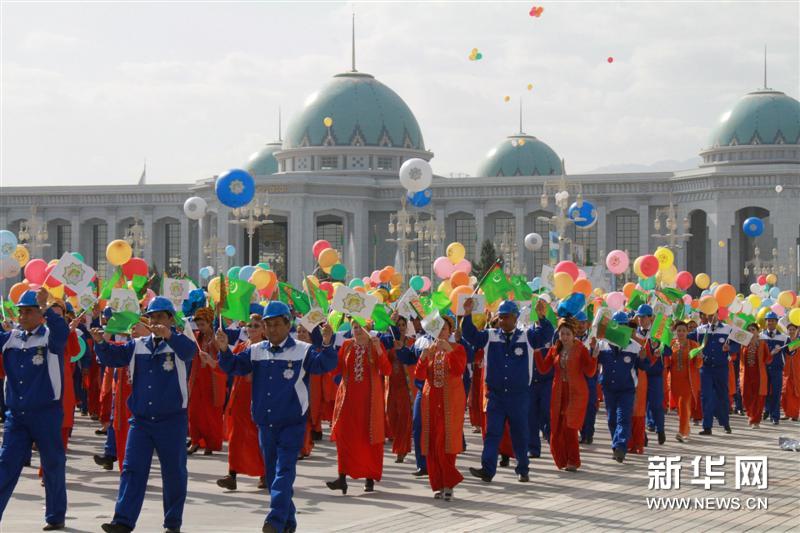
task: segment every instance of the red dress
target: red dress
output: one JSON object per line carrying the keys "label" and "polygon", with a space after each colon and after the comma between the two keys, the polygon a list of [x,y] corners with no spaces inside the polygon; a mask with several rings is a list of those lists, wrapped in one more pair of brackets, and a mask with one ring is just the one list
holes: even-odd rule
{"label": "red dress", "polygon": [[353,478],[366,478],[378,481],[382,478],[384,434],[384,401],[381,375],[385,376],[391,374],[391,365],[382,346],[372,342],[366,347],[357,346],[352,339],[348,339],[339,350],[339,361],[337,372],[343,377],[337,393],[332,423],[331,440],[336,442],[339,474],[345,474]]}
{"label": "red dress", "polygon": [[118,464],[120,470],[122,472],[129,427],[129,421],[131,413],[127,403],[132,391],[132,387],[128,371],[128,367],[121,367],[116,369],[116,376],[114,382],[113,425],[116,445]]}
{"label": "red dress", "polygon": [[415,371],[416,379],[425,380],[422,395],[422,426],[421,443],[422,453],[426,458],[430,487],[435,491],[452,488],[462,481],[463,477],[455,466],[457,454],[463,451],[463,427],[466,399],[462,378],[466,364],[466,353],[462,345],[453,343],[453,349],[450,353],[437,352],[431,357],[417,363]]}
{"label": "red dress", "polygon": [[484,400],[482,392],[483,388],[483,363],[484,351],[482,348],[475,351],[472,380],[468,401],[470,425],[474,427],[483,427],[485,415],[483,408],[483,402]]}
{"label": "red dress", "polygon": [[766,341],[760,341],[754,346],[749,345],[741,348],[740,371],[743,404],[749,419],[749,424],[759,424],[761,420],[766,396],[768,391],[768,384],[766,366],[772,362],[772,356]]}
{"label": "red dress", "polygon": [[648,377],[646,371],[642,370],[637,371],[638,380],[633,407],[631,436],[628,442],[628,451],[634,453],[643,454],[644,450],[646,437],[645,428],[645,420],[648,382]]}
{"label": "red dress", "polygon": [[[392,436],[392,452],[397,455],[407,455],[411,450],[412,428],[412,417],[413,405],[416,395],[416,387],[414,383],[414,366],[404,364],[397,358],[395,348],[388,350],[388,358],[393,368],[387,379],[388,383],[386,401],[387,434]],[[408,346],[413,345],[413,340],[409,339]]]}
{"label": "red dress", "polygon": [[[785,358],[783,389],[781,402],[785,415],[796,421],[800,416],[800,347],[792,352],[787,354]],[[790,342],[794,340],[790,338]]]}
{"label": "red dress", "polygon": [[[229,471],[255,477],[265,476],[265,469],[263,455],[259,445],[258,430],[252,418],[251,410],[252,390],[252,375],[235,377],[226,410],[228,450],[228,459]],[[239,353],[249,345],[245,343],[241,343],[234,348],[234,353]]]}
{"label": "red dress", "polygon": [[[189,397],[188,410],[189,434],[192,444],[207,449],[218,451],[222,450],[223,436],[223,407],[225,399],[226,385],[226,374],[218,367],[213,367],[197,357],[192,365],[189,381]],[[197,337],[198,345],[216,361],[218,349],[213,341],[207,343],[203,338],[202,334],[198,332]]]}

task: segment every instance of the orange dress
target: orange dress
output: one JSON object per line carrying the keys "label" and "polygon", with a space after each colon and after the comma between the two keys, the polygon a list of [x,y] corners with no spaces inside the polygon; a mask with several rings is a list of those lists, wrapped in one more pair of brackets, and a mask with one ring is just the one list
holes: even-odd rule
{"label": "orange dress", "polygon": [[[221,451],[224,436],[223,427],[223,407],[225,399],[227,375],[218,367],[213,367],[198,357],[193,362],[189,379],[189,397],[188,410],[189,434],[192,444],[207,449],[215,451]],[[197,332],[198,345],[216,361],[217,355],[217,347],[213,340],[206,342],[201,333]]]}
{"label": "orange dress", "polygon": [[672,355],[664,357],[664,363],[665,369],[669,369],[671,396],[676,403],[679,419],[679,433],[685,436],[689,434],[690,426],[691,407],[693,398],[698,395],[698,386],[693,377],[694,371],[702,365],[702,357],[689,358],[689,352],[699,344],[689,339],[683,348],[678,340],[674,339],[671,344]]}
{"label": "orange dress", "polygon": [[749,345],[740,349],[740,377],[741,381],[743,405],[748,416],[750,424],[759,424],[761,420],[765,401],[768,390],[767,365],[771,363],[773,358],[766,341],[761,340],[755,346]]}
{"label": "orange dress", "polygon": [[[393,369],[387,379],[386,409],[387,435],[392,437],[392,452],[397,455],[407,455],[411,450],[412,428],[412,412],[417,390],[414,381],[414,365],[404,365],[398,358],[395,349],[388,350],[388,357]],[[408,339],[407,346],[413,346],[413,339]]]}
{"label": "orange dress", "polygon": [[337,373],[343,376],[337,393],[332,422],[331,440],[336,442],[339,474],[345,474],[355,479],[364,478],[379,481],[382,476],[385,414],[382,377],[391,374],[391,366],[383,346],[372,342],[366,347],[358,346],[353,339],[347,339],[340,349]]}
{"label": "orange dress", "polygon": [[99,406],[100,410],[99,415],[99,420],[104,426],[110,422],[112,409],[113,398],[113,394],[114,368],[106,367],[101,379],[99,397]]}
{"label": "orange dress", "polygon": [[791,352],[785,356],[783,391],[782,394],[782,405],[785,415],[794,420],[800,419],[800,347]]}
{"label": "orange dress", "polygon": [[581,466],[578,441],[578,432],[583,426],[589,395],[588,386],[585,378],[594,376],[597,368],[597,360],[591,356],[583,343],[576,342],[566,356],[560,353],[557,346],[552,346],[543,358],[539,349],[534,354],[537,369],[542,374],[547,374],[555,367],[552,389],[550,408],[551,427],[550,447],[554,462],[559,469],[569,466]]}

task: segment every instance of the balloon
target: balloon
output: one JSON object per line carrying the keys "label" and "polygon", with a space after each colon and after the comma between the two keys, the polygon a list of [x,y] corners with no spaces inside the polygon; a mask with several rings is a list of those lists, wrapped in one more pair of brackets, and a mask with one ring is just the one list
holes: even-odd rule
{"label": "balloon", "polygon": [[106,249],[106,257],[109,263],[115,266],[121,266],[128,262],[132,256],[132,249],[130,245],[127,241],[120,239],[116,239],[109,243]]}
{"label": "balloon", "polygon": [[583,229],[588,229],[595,225],[597,221],[597,214],[595,206],[591,203],[587,201],[582,201],[581,207],[578,207],[578,202],[574,202],[569,208],[567,214],[568,218],[573,221],[576,227]]}
{"label": "balloon", "polygon": [[323,118],[323,125],[328,128],[330,128],[333,124],[333,120],[331,117],[327,116]]}
{"label": "balloon", "polygon": [[466,259],[463,259],[454,265],[454,270],[463,272],[469,274],[472,269],[472,265],[470,261]]}
{"label": "balloon", "polygon": [[324,290],[329,301],[333,296],[334,290],[333,286],[330,282],[324,281],[326,282],[321,282],[319,285],[319,289]]}
{"label": "balloon", "polygon": [[227,277],[229,278],[238,279],[239,274],[241,267],[237,266],[233,266],[228,269],[227,273]]}
{"label": "balloon", "polygon": [[392,274],[390,270],[386,267],[385,267],[379,271],[379,279],[381,283],[387,283],[390,281]]}
{"label": "balloon", "polygon": [[677,275],[675,282],[678,288],[682,290],[687,290],[691,285],[693,281],[693,278],[690,272],[684,271],[680,271]]}
{"label": "balloon", "polygon": [[147,305],[152,299],[156,297],[156,293],[151,289],[149,287],[146,291],[144,296],[142,300],[142,305]]}
{"label": "balloon", "polygon": [[390,277],[389,281],[392,287],[397,287],[401,286],[403,281],[403,277],[402,273],[396,272],[394,272]]}
{"label": "balloon", "polygon": [[452,287],[456,288],[462,286],[468,286],[469,282],[469,277],[467,273],[460,271],[454,271],[449,279]]}
{"label": "balloon", "polygon": [[423,293],[425,291],[431,290],[430,289],[432,285],[432,282],[429,277],[425,276],[422,276],[422,277],[424,284],[422,289]]}
{"label": "balloon", "polygon": [[2,257],[0,260],[0,279],[5,278],[12,278],[18,275],[21,268],[18,262],[12,257]]}
{"label": "balloon", "polygon": [[467,285],[461,285],[453,288],[449,294],[449,296],[451,303],[451,310],[453,315],[457,315],[458,300],[458,296],[461,294],[471,295],[473,291],[472,288]]}
{"label": "balloon", "polygon": [[79,252],[70,252],[71,255],[75,258],[82,262],[85,262],[85,259],[83,255]]}
{"label": "balloon", "polygon": [[188,219],[195,220],[199,220],[206,214],[207,208],[207,203],[203,198],[194,196],[196,197],[191,197],[186,200],[183,206],[183,210]]}
{"label": "balloon", "polygon": [[220,298],[220,277],[214,277],[208,282],[207,290],[212,299],[216,303],[218,303]]}
{"label": "balloon", "polygon": [[333,248],[327,240],[322,239],[315,241],[312,247],[312,251],[315,259],[318,259],[321,252],[326,249]]}
{"label": "balloon", "polygon": [[735,288],[729,284],[725,283],[716,287],[714,291],[714,297],[717,301],[720,307],[727,307],[735,300],[736,294]]}
{"label": "balloon", "polygon": [[24,282],[19,282],[12,285],[9,291],[9,300],[16,304],[23,293],[30,290],[30,285],[23,281]]}
{"label": "balloon", "polygon": [[446,257],[443,256],[436,259],[433,264],[433,269],[436,276],[442,279],[449,279],[455,269],[453,263]]}
{"label": "balloon", "polygon": [[738,299],[734,299],[734,300],[728,307],[729,311],[733,313],[737,313],[741,311],[743,306],[743,302],[742,301]]}
{"label": "balloon", "polygon": [[530,233],[525,236],[524,241],[524,245],[527,250],[531,251],[535,251],[540,249],[543,244],[543,240],[541,236],[537,233]]}
{"label": "balloon", "polygon": [[210,277],[210,273],[208,269],[208,267],[201,267],[203,268],[199,269],[199,274],[200,278],[204,280],[209,278]]}
{"label": "balloon", "polygon": [[255,193],[255,183],[253,178],[247,171],[239,169],[233,169],[224,173],[217,178],[215,185],[215,190],[217,197],[221,203],[231,208],[236,208],[241,207],[249,203],[252,199]]}
{"label": "balloon", "polygon": [[429,204],[431,200],[432,196],[432,191],[429,187],[423,190],[415,193],[407,193],[407,202],[416,207],[420,208],[425,206]]}
{"label": "balloon", "polygon": [[24,245],[18,244],[11,256],[19,263],[20,267],[24,267],[30,259],[30,255],[28,250]]}
{"label": "balloon", "polygon": [[255,267],[250,265],[242,266],[238,274],[238,278],[245,281],[249,280],[254,273],[255,273],[256,269]]}
{"label": "balloon", "polygon": [[451,284],[449,279],[442,281],[437,288],[437,291],[442,292],[445,294],[449,295],[453,288]]}
{"label": "balloon", "polygon": [[757,279],[757,283],[762,286],[766,285],[767,281],[766,275],[761,274],[763,275],[759,275]]}
{"label": "balloon", "polygon": [[710,282],[710,277],[705,273],[700,273],[695,276],[695,283],[697,287],[701,289],[705,289],[709,286]]}
{"label": "balloon", "polygon": [[777,298],[777,302],[781,305],[787,308],[791,307],[795,303],[796,295],[791,291],[783,291],[779,293]]}
{"label": "balloon", "polygon": [[752,237],[757,237],[761,235],[764,230],[764,225],[762,220],[756,217],[749,217],[744,221],[743,226],[743,231],[747,236]]}
{"label": "balloon", "polygon": [[344,280],[347,274],[347,270],[345,266],[341,263],[337,263],[331,267],[331,278],[335,280],[340,281]]}
{"label": "balloon", "polygon": [[364,282],[362,279],[358,278],[354,278],[349,282],[348,286],[354,289],[358,287],[364,287]]}
{"label": "balloon", "polygon": [[570,261],[561,261],[556,265],[554,269],[554,273],[566,272],[569,275],[573,282],[578,278],[578,267],[574,262]]}
{"label": "balloon", "polygon": [[461,243],[457,242],[453,242],[448,245],[446,251],[446,255],[449,260],[454,266],[464,259],[466,251],[464,247]]}
{"label": "balloon", "polygon": [[677,269],[673,263],[667,269],[659,271],[661,282],[664,284],[670,285],[675,284],[678,274]]}
{"label": "balloon", "polygon": [[405,161],[401,166],[399,170],[399,176],[401,184],[408,192],[415,193],[429,188],[432,182],[433,173],[430,165],[427,161],[417,158],[412,158]]}
{"label": "balloon", "polygon": [[318,263],[321,268],[331,267],[335,264],[339,262],[339,256],[337,251],[333,248],[329,248],[322,250],[318,257]]}
{"label": "balloon", "polygon": [[366,279],[365,281],[365,285],[378,285],[380,282],[380,271],[378,270],[374,270],[371,274],[368,279],[369,283],[368,284]]}
{"label": "balloon", "polygon": [[573,292],[580,293],[587,297],[591,295],[592,291],[592,284],[588,279],[584,278],[580,278],[575,281],[573,287]]}
{"label": "balloon", "polygon": [[653,254],[657,260],[659,264],[659,269],[663,271],[674,264],[674,255],[672,251],[668,248],[664,247],[659,247]]}
{"label": "balloon", "polygon": [[611,309],[616,311],[621,310],[625,302],[625,296],[622,292],[614,291],[606,294],[605,299],[606,303]]}
{"label": "balloon", "polygon": [[729,317],[730,311],[727,307],[724,307],[720,306],[717,311],[718,318],[721,320],[725,320]]}
{"label": "balloon", "polygon": [[654,276],[658,272],[660,263],[658,259],[653,255],[646,255],[641,257],[640,269],[643,275],[642,277],[648,278]]}
{"label": "balloon", "polygon": [[790,311],[788,315],[789,320],[791,324],[795,325],[800,327],[800,308],[795,308]]}
{"label": "balloon", "polygon": [[762,300],[758,295],[752,294],[747,297],[746,301],[752,306],[752,309],[757,309],[761,306]]}
{"label": "balloon", "polygon": [[47,267],[47,263],[41,259],[37,258],[29,261],[25,266],[24,271],[25,278],[29,281],[30,284],[34,284],[41,285],[45,279],[45,270]]}
{"label": "balloon", "polygon": [[389,294],[390,298],[390,301],[394,301],[401,297],[403,293],[401,288],[399,287],[394,287],[390,290]]}
{"label": "balloon", "polygon": [[588,279],[588,277],[585,271],[584,270],[579,268],[578,271],[578,275],[577,279]]}
{"label": "balloon", "polygon": [[421,276],[415,275],[410,278],[409,282],[409,286],[413,289],[418,292],[422,291],[424,285],[424,281]]}
{"label": "balloon", "polygon": [[225,247],[224,251],[225,255],[229,257],[233,257],[236,253],[236,249],[234,245],[229,244]]}
{"label": "balloon", "polygon": [[777,277],[776,275],[771,273],[766,275],[766,283],[769,285],[775,285],[777,282]]}
{"label": "balloon", "polygon": [[554,273],[553,282],[553,294],[558,298],[563,298],[567,296],[572,292],[574,284],[573,277],[567,272],[562,271]]}
{"label": "balloon", "polygon": [[770,308],[771,310],[780,316],[782,316],[785,312],[785,308],[779,304],[775,303]]}
{"label": "balloon", "polygon": [[718,311],[719,305],[716,299],[712,296],[708,295],[700,298],[699,310],[706,315],[710,315]]}
{"label": "balloon", "polygon": [[142,258],[131,258],[129,261],[122,265],[122,271],[125,278],[132,280],[135,275],[144,276],[148,276],[148,265]]}
{"label": "balloon", "polygon": [[540,277],[534,277],[529,284],[530,288],[534,291],[540,290],[542,281]]}
{"label": "balloon", "polygon": [[626,253],[620,250],[613,250],[606,256],[606,266],[611,273],[617,275],[621,274],[627,270],[629,266],[629,259]]}
{"label": "balloon", "polygon": [[0,257],[7,257],[13,254],[18,244],[17,238],[14,233],[8,230],[0,230]]}
{"label": "balloon", "polygon": [[655,289],[656,285],[656,276],[652,276],[648,278],[644,278],[639,280],[639,285],[642,289],[649,290]]}
{"label": "balloon", "polygon": [[623,289],[623,293],[626,298],[630,298],[631,295],[636,286],[636,284],[632,282],[628,282],[624,284]]}

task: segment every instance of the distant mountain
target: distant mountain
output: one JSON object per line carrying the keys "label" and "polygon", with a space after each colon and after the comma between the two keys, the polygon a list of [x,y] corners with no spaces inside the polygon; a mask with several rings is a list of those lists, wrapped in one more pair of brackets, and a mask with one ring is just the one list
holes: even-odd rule
{"label": "distant mountain", "polygon": [[616,173],[639,172],[660,172],[684,170],[697,168],[702,161],[700,157],[696,156],[682,161],[676,160],[667,160],[659,161],[649,165],[632,163],[630,164],[616,164],[608,165],[589,171],[589,173]]}

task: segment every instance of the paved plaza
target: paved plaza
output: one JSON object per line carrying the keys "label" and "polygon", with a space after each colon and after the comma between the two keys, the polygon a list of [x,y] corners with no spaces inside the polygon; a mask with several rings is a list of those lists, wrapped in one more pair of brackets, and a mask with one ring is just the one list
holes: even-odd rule
{"label": "paved plaza", "polygon": [[[623,466],[613,462],[601,407],[594,444],[581,447],[582,469],[576,473],[556,471],[545,445],[545,455],[532,463],[531,484],[518,484],[512,468],[501,468],[491,485],[469,477],[456,488],[454,502],[434,500],[426,480],[416,480],[410,475],[414,468],[409,455],[405,464],[395,464],[388,445],[383,478],[372,494],[362,492],[362,483],[351,480],[347,497],[327,489],[323,482],[336,476],[335,446],[327,438],[316,446],[311,457],[299,463],[295,494],[300,531],[485,532],[570,530],[575,531],[788,531],[800,528],[800,454],[778,450],[778,435],[800,436],[800,423],[785,420],[777,427],[765,423],[760,430],[748,429],[745,417],[732,415],[733,434],[716,433],[711,438],[694,436],[688,445],[674,441],[677,419],[673,413],[667,416],[668,441],[664,446],[650,445],[649,454],[682,455],[681,488],[676,490],[648,490],[648,456],[630,456]],[[226,453],[210,456],[196,455],[189,458],[189,490],[184,516],[184,533],[260,531],[267,504],[267,492],[256,489],[257,479],[240,476],[238,492],[225,492],[214,483],[227,472]],[[67,531],[97,532],[101,523],[111,519],[118,486],[118,471],[102,471],[91,459],[101,448],[103,437],[94,435],[97,424],[79,415],[68,455],[67,474],[68,496]],[[41,530],[44,498],[35,467],[25,469],[0,526],[2,533],[25,533]],[[646,498],[656,496],[687,498],[740,498],[741,510],[648,510]],[[735,460],[735,456],[768,456],[768,488],[762,491],[752,487],[735,488]],[[161,531],[162,512],[160,472],[155,459],[138,532]],[[724,484],[705,491],[702,485],[695,485],[691,461],[698,455],[726,456]],[[458,458],[458,468],[466,475],[470,466],[478,465],[481,446],[479,435],[467,433],[468,450]],[[767,498],[768,510],[745,510],[745,501],[749,498]],[[33,466],[38,468],[38,456],[34,455]]]}

